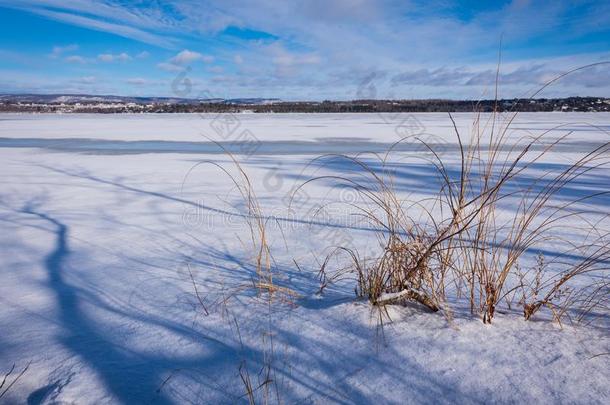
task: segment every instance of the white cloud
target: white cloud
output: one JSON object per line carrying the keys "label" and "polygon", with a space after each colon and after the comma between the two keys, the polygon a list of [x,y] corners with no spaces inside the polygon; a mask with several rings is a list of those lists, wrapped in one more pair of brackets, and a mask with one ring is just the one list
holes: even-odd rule
{"label": "white cloud", "polygon": [[98,60],[102,61],[103,62],[111,62],[114,60],[114,56],[110,54],[101,54],[99,55],[98,56]]}
{"label": "white cloud", "polygon": [[179,65],[184,66],[200,60],[206,63],[210,63],[214,61],[214,57],[209,55],[204,55],[198,52],[191,51],[186,49],[179,53],[169,60],[169,62],[175,65]]}
{"label": "white cloud", "polygon": [[204,63],[211,63],[215,60],[214,56],[201,54],[201,53],[185,49],[180,52],[166,62],[164,62],[157,64],[157,67],[163,70],[171,72],[177,72],[182,70],[186,67],[195,62],[200,61]]}
{"label": "white cloud", "polygon": [[233,57],[233,59],[234,63],[240,65],[241,63],[242,65],[244,61],[242,56],[238,54]]}
{"label": "white cloud", "polygon": [[82,84],[93,84],[97,82],[97,78],[94,76],[85,76],[76,80],[77,83]]}
{"label": "white cloud", "polygon": [[139,53],[135,56],[138,59],[144,59],[149,57],[150,55],[150,53],[146,51],[143,51]]}
{"label": "white cloud", "polygon": [[275,67],[275,73],[279,76],[291,76],[295,75],[304,67],[308,65],[316,65],[321,62],[321,58],[316,53],[300,53],[288,51],[281,43],[276,42],[262,48],[263,52],[270,56],[271,61]]}
{"label": "white cloud", "polygon": [[105,62],[111,62],[118,61],[122,62],[127,61],[132,59],[130,55],[124,52],[123,53],[117,54],[102,54],[98,55],[97,59],[100,61]]}
{"label": "white cloud", "polygon": [[66,62],[73,63],[83,64],[87,63],[87,61],[84,57],[77,55],[73,55],[69,56],[64,59]]}
{"label": "white cloud", "polygon": [[162,70],[170,72],[178,72],[183,70],[184,68],[180,66],[171,63],[163,62],[157,64],[157,67]]}
{"label": "white cloud", "polygon": [[57,58],[61,56],[66,53],[73,52],[79,49],[79,46],[76,44],[69,44],[71,45],[61,46],[54,46],[50,55],[48,55],[52,58]]}

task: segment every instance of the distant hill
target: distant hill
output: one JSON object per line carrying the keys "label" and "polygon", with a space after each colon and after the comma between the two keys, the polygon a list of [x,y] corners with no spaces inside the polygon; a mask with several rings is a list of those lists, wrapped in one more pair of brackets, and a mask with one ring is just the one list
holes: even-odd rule
{"label": "distant hill", "polygon": [[253,105],[260,104],[265,104],[282,101],[279,99],[253,98],[225,99],[220,98],[206,99],[202,99],[171,97],[145,97],[102,95],[76,94],[0,94],[0,102],[19,103],[53,104],[100,103],[124,103],[147,104],[189,104],[212,103],[243,104]]}

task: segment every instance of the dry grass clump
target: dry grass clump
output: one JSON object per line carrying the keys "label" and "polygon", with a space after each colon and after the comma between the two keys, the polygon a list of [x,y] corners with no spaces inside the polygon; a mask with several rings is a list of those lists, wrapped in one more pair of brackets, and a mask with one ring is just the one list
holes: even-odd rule
{"label": "dry grass clump", "polygon": [[[223,172],[231,182],[246,206],[246,212],[238,215],[243,218],[249,232],[248,240],[244,245],[244,251],[252,253],[247,262],[255,269],[255,275],[252,279],[251,284],[241,285],[220,300],[211,305],[226,307],[227,301],[244,290],[255,290],[257,298],[261,298],[268,311],[269,318],[267,323],[262,323],[266,327],[262,334],[263,359],[256,375],[251,375],[249,366],[245,359],[238,365],[239,376],[244,393],[239,399],[246,398],[250,404],[263,403],[261,404],[281,403],[279,387],[275,377],[275,348],[273,340],[273,329],[271,319],[274,305],[278,303],[283,304],[294,305],[294,301],[299,298],[299,294],[291,288],[280,285],[276,282],[276,266],[268,239],[267,225],[270,218],[265,215],[257,197],[253,185],[249,176],[235,156],[225,149],[221,144],[217,144],[232,161],[233,171],[219,163],[207,160],[203,161],[192,167],[186,175],[185,180],[198,165],[205,164],[211,164]],[[205,314],[210,314],[201,296],[189,265],[187,266],[195,295]],[[239,326],[234,316],[235,329],[243,351],[244,347]]]}
{"label": "dry grass clump", "polygon": [[[376,229],[381,250],[375,257],[361,257],[357,250],[348,246],[337,246],[331,255],[347,252],[352,264],[333,272],[328,271],[329,255],[321,267],[322,289],[334,280],[350,275],[356,278],[356,295],[366,298],[375,306],[412,301],[450,316],[449,302],[455,299],[467,299],[472,314],[478,314],[484,323],[491,323],[502,302],[511,310],[517,297],[525,318],[530,319],[543,308],[549,308],[557,321],[574,313],[578,319],[607,304],[610,255],[609,236],[601,227],[602,220],[590,224],[581,208],[590,199],[609,194],[610,190],[571,194],[579,179],[608,164],[610,157],[610,142],[601,142],[581,155],[572,150],[569,156],[579,156],[571,162],[545,166],[544,159],[568,141],[573,132],[558,126],[538,134],[512,129],[517,112],[500,114],[497,109],[488,115],[476,113],[470,136],[466,138],[460,132],[452,115],[448,117],[457,140],[456,154],[443,155],[436,145],[427,143],[422,136],[409,136],[397,141],[384,156],[377,156],[381,171],[363,158],[336,154],[321,156],[314,162],[327,158],[342,159],[356,166],[360,177],[356,179],[341,175],[317,176],[295,189],[294,194],[313,181],[325,180],[355,190],[362,201],[348,204]],[[292,290],[274,284],[273,260],[267,240],[266,222],[249,178],[235,158],[226,151],[236,166],[239,175],[233,176],[221,166],[211,161],[230,177],[247,205],[251,244],[255,259],[257,279],[254,283],[255,289],[274,295],[294,296]],[[406,142],[421,144],[421,157],[433,168],[437,183],[430,179],[431,197],[410,201],[401,198],[388,160],[397,146]],[[551,243],[561,246],[548,263],[540,258],[534,269],[523,273],[521,266],[533,252]],[[561,235],[575,223],[583,223],[590,233],[581,242]],[[568,73],[548,82],[531,97]],[[587,284],[573,283],[575,279],[595,280]],[[603,128],[593,128],[604,134]]]}
{"label": "dry grass clump", "polygon": [[[447,254],[444,239],[452,228],[439,223],[431,230],[420,224],[409,216],[393,186],[393,180],[391,174],[385,171],[378,173],[362,159],[330,153],[314,160],[321,160],[325,158],[344,159],[357,166],[365,179],[360,181],[340,176],[317,176],[294,190],[295,194],[310,182],[326,179],[351,187],[361,196],[362,204],[349,203],[351,207],[356,209],[361,216],[379,230],[378,239],[383,247],[383,251],[378,258],[361,257],[357,251],[347,246],[340,246],[333,250],[325,259],[320,272],[323,282],[322,289],[329,283],[354,272],[357,277],[356,295],[366,298],[374,305],[383,305],[408,300],[415,301],[435,312],[442,309],[445,297],[444,286],[451,259]],[[332,273],[327,270],[330,257],[346,252],[353,265]]]}
{"label": "dry grass clump", "polygon": [[[255,269],[256,277],[252,279],[252,284],[248,286],[240,286],[237,292],[252,287],[260,294],[266,294],[267,299],[272,300],[276,298],[283,302],[291,303],[298,297],[298,293],[287,287],[278,285],[274,280],[274,262],[267,236],[267,224],[270,219],[265,215],[257,197],[250,178],[236,157],[219,143],[212,141],[218,145],[232,161],[235,172],[231,172],[228,168],[214,161],[206,160],[195,165],[186,173],[185,180],[199,165],[206,164],[213,165],[223,172],[232,183],[245,204],[246,211],[242,216],[249,231],[249,238],[244,250],[253,254],[249,260]],[[191,277],[195,290],[196,296],[202,305],[201,299],[191,272]],[[203,306],[205,313],[208,310]],[[226,296],[223,301],[227,300]]]}
{"label": "dry grass clump", "polygon": [[419,242],[406,243],[396,235],[391,235],[388,240],[382,256],[374,266],[359,270],[358,276],[358,284],[357,295],[366,297],[375,305],[381,305],[405,299],[415,301],[436,312],[440,309],[440,304],[436,297],[435,290],[434,273],[430,268],[425,257],[426,244]]}
{"label": "dry grass clump", "polygon": [[[541,141],[549,131],[526,140],[522,145],[507,145],[506,135],[516,114],[512,114],[497,134],[492,131],[486,151],[481,150],[480,134],[473,139],[466,155],[462,154],[461,182],[467,182],[467,190],[453,208],[460,214],[454,216],[457,227],[451,236],[459,247],[458,251],[461,269],[457,270],[460,278],[467,280],[472,313],[477,302],[485,323],[490,323],[494,315],[496,306],[505,295],[505,285],[515,272],[520,259],[540,242],[556,239],[555,233],[571,219],[575,219],[581,213],[571,208],[578,203],[603,193],[596,193],[558,204],[553,198],[582,175],[607,163],[609,143],[602,144],[556,172],[549,170],[529,184],[521,185],[517,182],[519,175],[527,173],[527,169],[531,167],[567,138],[567,134],[545,145]],[[558,280],[550,281],[553,287],[549,288],[552,295],[572,278],[589,271],[608,253],[608,246],[603,237],[597,242],[602,244],[601,250],[585,253],[583,263],[564,270]],[[499,205],[505,200],[516,201],[517,208],[511,219],[500,220]],[[525,313],[535,312],[541,305],[535,304]],[[535,146],[543,146],[540,152],[534,152]]]}
{"label": "dry grass clump", "polygon": [[[569,137],[570,132],[548,142],[544,138],[555,128],[538,135],[522,137],[513,143],[509,142],[509,135],[516,113],[503,116],[494,112],[485,123],[481,123],[481,114],[477,114],[469,142],[465,144],[452,116],[448,114],[457,139],[459,154],[457,175],[448,170],[449,160],[442,157],[432,146],[421,141],[440,181],[434,197],[413,202],[401,201],[387,163],[390,152],[379,161],[383,170],[377,172],[362,159],[339,155],[333,157],[347,160],[360,167],[368,180],[360,181],[338,176],[318,176],[311,180],[331,179],[358,191],[364,203],[355,206],[378,231],[383,248],[377,258],[361,259],[357,252],[349,252],[354,265],[348,270],[356,274],[358,295],[369,299],[372,304],[381,306],[402,301],[414,301],[434,311],[443,310],[448,315],[447,291],[452,288],[458,297],[466,296],[473,314],[480,314],[484,323],[491,323],[500,302],[514,296],[517,289],[522,289],[521,305],[526,319],[530,319],[542,306],[551,308],[557,321],[578,303],[586,313],[602,302],[608,291],[607,281],[576,290],[571,287],[571,280],[586,274],[598,274],[606,281],[610,252],[607,234],[600,234],[577,248],[573,242],[560,239],[558,235],[574,221],[582,221],[577,204],[609,192],[605,190],[566,200],[562,193],[580,177],[608,163],[610,143],[603,143],[556,170],[548,170],[534,178],[529,172],[546,156]],[[540,271],[531,279],[532,273],[523,274],[519,268],[520,261],[539,244],[560,241],[566,249],[557,256],[569,255],[581,257],[579,261],[552,262],[552,272]],[[598,232],[597,224],[587,224],[591,229],[590,235]],[[502,203],[511,204],[517,209],[504,210]],[[414,136],[398,142],[420,141]],[[520,177],[529,177],[527,183],[520,184]],[[526,292],[526,285],[536,285],[533,290]],[[521,281],[517,288],[511,285],[516,279]]]}
{"label": "dry grass clump", "polygon": [[[457,154],[446,156],[419,137],[407,137],[400,140],[383,156],[378,156],[379,168],[363,158],[336,154],[321,156],[313,161],[322,161],[326,158],[345,160],[357,168],[358,179],[337,175],[317,176],[294,189],[295,195],[310,182],[324,180],[356,190],[360,202],[348,202],[349,206],[376,229],[381,250],[375,257],[362,257],[354,247],[339,246],[331,253],[347,252],[352,265],[330,272],[328,255],[320,271],[323,289],[328,283],[346,276],[356,276],[356,295],[378,306],[411,301],[450,317],[450,300],[467,299],[472,314],[479,315],[484,323],[491,323],[500,304],[505,303],[509,311],[515,304],[522,308],[525,319],[530,319],[542,308],[549,308],[555,320],[574,315],[579,320],[607,304],[610,255],[609,236],[601,230],[602,218],[596,223],[588,223],[581,207],[590,199],[608,194],[610,190],[571,194],[578,187],[577,180],[608,164],[610,157],[610,143],[601,143],[584,153],[570,153],[575,159],[566,163],[546,165],[544,158],[567,142],[572,133],[568,131],[550,140],[545,139],[562,128],[552,128],[539,134],[516,137],[512,125],[517,113],[501,114],[494,112],[487,116],[477,113],[467,143],[450,113],[448,118],[455,134]],[[229,176],[246,204],[251,247],[257,277],[252,284],[257,291],[289,301],[297,297],[293,291],[274,282],[273,259],[267,239],[267,219],[263,214],[248,176],[235,158],[227,152],[235,164],[237,176],[211,161]],[[396,147],[403,142],[419,142],[423,148],[419,158],[427,160],[434,173],[429,180],[432,196],[413,201],[402,199],[388,160]],[[541,257],[534,270],[523,272],[521,266],[534,251],[553,243],[560,247],[547,263]],[[582,223],[589,229],[588,235],[578,242],[562,235],[575,224]],[[592,276],[598,280],[584,285],[574,279],[590,280]]]}
{"label": "dry grass clump", "polygon": [[[544,260],[542,256],[538,257],[533,283],[531,279],[527,285],[522,282],[520,286],[522,296],[519,302],[522,306],[525,319],[528,320],[543,307],[547,307],[552,313],[555,320],[560,324],[563,317],[570,317],[570,309],[575,314],[578,321],[595,309],[608,309],[608,301],[610,297],[610,281],[601,276],[601,280],[591,282],[577,288],[570,286],[570,280],[578,276],[583,276],[589,274],[596,276],[602,275],[610,269],[610,248],[608,240],[585,247],[589,252],[579,262],[565,266],[565,270],[551,274],[547,271],[549,265]],[[556,262],[549,264],[553,267],[563,266]],[[527,277],[521,277],[522,280]]]}

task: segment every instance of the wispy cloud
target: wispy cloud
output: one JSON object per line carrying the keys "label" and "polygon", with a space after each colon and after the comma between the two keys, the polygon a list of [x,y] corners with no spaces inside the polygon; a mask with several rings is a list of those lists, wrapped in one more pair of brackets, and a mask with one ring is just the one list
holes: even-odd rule
{"label": "wispy cloud", "polygon": [[102,62],[113,62],[117,61],[124,62],[132,59],[132,57],[128,54],[124,52],[117,54],[101,54],[97,56],[97,59]]}
{"label": "wispy cloud", "polygon": [[[132,66],[147,64],[159,68],[137,74],[152,82],[165,76],[161,71],[179,72],[192,65],[190,75],[212,88],[216,83],[223,94],[262,93],[285,97],[284,93],[304,97],[313,93],[323,97],[353,97],[361,81],[372,73],[376,74],[376,87],[378,96],[415,97],[476,97],[495,81],[495,64],[502,36],[503,55],[500,82],[507,94],[521,94],[525,88],[539,85],[557,74],[608,55],[606,45],[610,35],[610,2],[587,1],[575,3],[565,0],[513,1],[466,5],[456,0],[317,0],[278,2],[274,0],[168,0],[164,2],[128,2],[120,0],[70,0],[62,2],[47,0],[0,1],[0,6],[16,8],[63,23],[109,33],[121,37],[107,47],[86,53],[90,48],[79,39],[83,51],[74,45],[58,44],[49,56],[77,64],[89,64],[82,69],[119,69],[118,65],[111,68],[104,63],[134,59]],[[594,74],[577,73],[557,83],[557,88],[566,94],[609,94],[610,86],[605,68],[597,67]],[[123,37],[152,45],[140,52],[121,43]],[[108,49],[124,49],[130,53],[99,53]],[[115,78],[123,85],[127,76]]]}
{"label": "wispy cloud", "polygon": [[320,63],[321,59],[316,53],[300,53],[288,51],[284,46],[277,42],[265,47],[265,51],[271,55],[271,61],[274,65],[278,76],[288,76],[297,74],[300,69],[308,65],[316,65]]}
{"label": "wispy cloud", "polygon": [[138,12],[125,4],[108,2],[102,3],[91,0],[79,0],[63,2],[56,2],[44,0],[25,0],[17,3],[4,0],[0,0],[0,6],[20,9],[55,20],[99,31],[107,32],[146,43],[166,48],[172,48],[176,42],[173,37],[154,33],[154,29],[162,29],[164,25],[156,22],[150,11]]}
{"label": "wispy cloud", "polygon": [[54,46],[51,53],[48,55],[52,58],[58,58],[64,54],[67,53],[73,52],[79,49],[79,46],[76,44],[69,44],[71,45],[59,46]]}
{"label": "wispy cloud", "polygon": [[169,72],[179,72],[185,69],[181,66],[174,64],[165,62],[157,63],[157,67],[162,70]]}
{"label": "wispy cloud", "polygon": [[97,78],[94,76],[84,76],[79,78],[74,82],[81,84],[93,84],[97,82]]}
{"label": "wispy cloud", "polygon": [[67,56],[64,60],[69,63],[85,64],[87,63],[87,59],[79,55],[70,55],[72,56]]}

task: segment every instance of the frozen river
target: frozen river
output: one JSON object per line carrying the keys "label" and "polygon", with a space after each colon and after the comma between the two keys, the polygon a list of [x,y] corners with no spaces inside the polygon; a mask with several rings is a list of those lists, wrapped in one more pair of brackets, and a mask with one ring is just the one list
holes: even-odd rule
{"label": "frozen river", "polygon": [[[518,311],[500,312],[489,327],[470,315],[457,296],[453,321],[410,307],[390,308],[392,319],[381,335],[369,305],[354,299],[354,283],[346,279],[321,294],[318,273],[330,246],[346,245],[362,253],[379,250],[378,233],[348,208],[359,203],[358,194],[336,182],[345,176],[367,185],[362,168],[345,159],[313,160],[321,154],[358,154],[375,174],[391,168],[397,194],[406,201],[426,201],[435,196],[440,176],[431,164],[429,147],[443,159],[448,176],[459,177],[459,143],[448,114],[46,115],[0,114],[0,369],[30,367],[12,391],[11,403],[242,403],[245,399],[240,372],[247,368],[256,386],[263,362],[270,357],[268,338],[273,335],[273,377],[286,403],[442,402],[479,403],[520,401],[538,403],[601,403],[610,396],[608,358],[597,354],[609,352],[607,327],[561,328],[551,322],[525,322]],[[552,170],[561,170],[584,153],[610,141],[610,113],[528,113],[519,115],[505,133],[508,149],[534,137],[545,135],[529,152],[536,153],[562,137],[567,138],[518,177],[515,188],[535,186]],[[248,289],[255,277],[244,198],[229,175],[240,177],[226,150],[237,156],[265,214],[277,283],[291,287],[300,297],[289,304],[279,302],[271,309]],[[598,192],[597,196],[577,204],[583,214],[557,231],[557,237],[570,242],[586,236],[594,224],[608,232],[610,168],[603,165],[584,173],[557,194],[558,202]],[[473,127],[474,114],[453,115],[465,145],[477,130],[489,134],[492,124],[487,113]],[[525,258],[524,269],[540,255],[551,258],[561,246],[546,241]],[[520,203],[507,196],[498,206],[498,216],[514,214]],[[295,196],[295,188],[315,176],[322,177]],[[385,165],[379,159],[402,138]],[[560,257],[566,260],[579,260],[577,252]],[[328,267],[338,268],[345,263],[329,262]]]}

